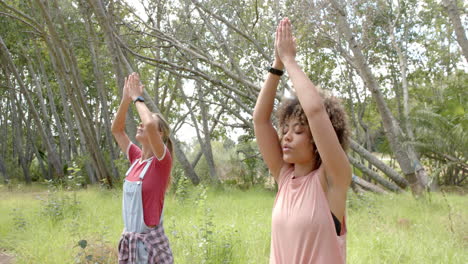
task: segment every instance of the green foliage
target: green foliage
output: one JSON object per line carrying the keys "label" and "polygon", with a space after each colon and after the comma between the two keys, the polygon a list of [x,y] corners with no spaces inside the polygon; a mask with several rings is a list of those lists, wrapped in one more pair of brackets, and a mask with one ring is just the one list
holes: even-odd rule
{"label": "green foliage", "polygon": [[95,239],[91,236],[92,241],[87,241],[89,240],[83,239],[79,240],[76,246],[79,251],[75,256],[74,263],[81,264],[99,264],[110,263],[115,256],[115,253],[113,253],[113,249],[109,246],[110,241],[105,240],[106,232],[102,230],[100,238]]}
{"label": "green foliage", "polygon": [[41,215],[48,218],[54,224],[62,220],[66,217],[71,217],[73,218],[77,216],[81,210],[80,201],[77,200],[76,194],[74,191],[73,195],[56,191],[52,191],[48,193],[47,199],[42,201]]}
{"label": "green foliage", "polygon": [[[84,179],[80,174],[80,169],[76,167],[70,167],[67,169],[70,174],[63,179],[53,180],[46,180],[48,187],[48,194],[46,199],[41,199],[42,201],[41,215],[50,219],[53,225],[67,217],[76,218],[81,210],[80,202],[77,197],[76,191],[83,188],[86,183]],[[63,190],[69,191],[65,193]]]}
{"label": "green foliage", "polygon": [[439,97],[430,98],[430,94],[426,95],[428,99],[432,100],[431,105],[421,106],[415,107],[412,112],[412,116],[411,120],[415,126],[415,140],[407,142],[413,144],[426,159],[433,176],[440,184],[459,185],[463,185],[468,173],[466,165],[468,161],[468,100],[468,91],[464,88],[468,82],[468,75],[462,71],[447,77],[446,87],[432,87],[432,92],[440,93]]}
{"label": "green foliage", "polygon": [[[140,72],[146,90],[171,125],[180,124],[187,111],[192,111],[200,122],[201,116],[200,105],[188,110],[181,95],[181,87],[187,94],[190,104],[202,103],[207,105],[209,127],[221,120],[211,135],[213,146],[219,141],[227,142],[232,131],[241,132],[246,138],[238,140],[240,145],[221,148],[213,147],[219,174],[222,181],[240,185],[243,189],[262,184],[267,178],[266,170],[253,143],[253,132],[249,124],[256,98],[265,74],[262,64],[272,63],[275,26],[281,16],[291,17],[298,44],[298,60],[312,81],[333,94],[345,99],[350,116],[354,119],[353,128],[358,141],[367,143],[369,149],[392,155],[389,142],[385,134],[377,106],[359,73],[341,52],[350,50],[338,31],[336,11],[327,2],[263,1],[215,1],[200,1],[200,6],[196,6],[194,1],[150,1],[146,3],[149,27],[141,22],[134,13],[135,9],[120,1],[102,3],[118,36],[113,44],[119,46],[133,70]],[[68,57],[76,68],[65,69],[65,78],[57,72],[54,45],[47,41],[53,29],[46,27],[44,15],[36,2],[11,0],[4,2],[20,12],[6,8],[0,19],[0,32],[33,102],[33,107],[26,104],[16,81],[5,74],[0,75],[1,113],[1,130],[5,137],[1,144],[6,170],[11,177],[21,181],[25,177],[18,163],[19,151],[25,153],[33,181],[43,181],[50,166],[43,136],[28,132],[38,131],[35,124],[26,120],[13,120],[11,107],[8,103],[12,95],[16,96],[24,118],[34,116],[32,107],[37,111],[49,134],[62,164],[67,168],[65,157],[71,157],[81,171],[70,179],[53,179],[71,184],[88,183],[86,164],[93,164],[89,152],[78,129],[93,127],[92,135],[103,150],[103,158],[110,164],[106,122],[101,100],[109,107],[109,115],[115,113],[120,101],[122,80],[116,80],[117,71],[113,59],[120,54],[111,54],[101,23],[97,18],[92,7],[81,7],[87,1],[69,1],[44,2],[51,16],[53,28],[63,42]],[[467,86],[466,65],[455,37],[453,27],[440,1],[367,1],[341,2],[347,13],[353,36],[357,40],[376,79],[389,109],[403,128],[406,121],[402,113],[402,82],[399,57],[389,35],[391,31],[408,62],[409,102],[413,114],[426,107],[447,120],[453,130],[450,135],[463,142],[467,128],[465,95],[460,96]],[[460,167],[451,160],[437,160],[430,165],[445,175],[459,173]],[[431,145],[431,140],[417,138],[414,144],[419,146],[423,156],[435,154],[423,149]],[[195,170],[207,182],[209,169],[203,157]],[[80,89],[61,95],[60,84],[75,84],[78,80]],[[122,176],[128,167],[126,159],[115,159],[117,169]],[[416,133],[428,128],[416,115],[413,126]],[[80,109],[75,110],[69,106],[74,95],[84,102]],[[13,138],[19,136],[23,140],[24,148],[18,151],[13,146]],[[454,140],[436,145],[444,150],[459,146]],[[86,120],[77,126],[73,123],[81,111],[86,111]],[[38,80],[33,79],[25,59],[29,57]],[[90,43],[94,45],[97,65],[93,65]],[[96,39],[85,28],[88,17]],[[103,93],[98,92],[97,81],[102,81],[105,87]],[[281,82],[279,95],[289,84],[285,81]],[[52,116],[51,105],[56,107],[59,117]],[[435,135],[445,135],[444,123]],[[19,12],[27,14],[28,18],[18,20]],[[32,146],[38,147],[39,157],[35,157]],[[102,76],[96,76],[94,66],[98,66]],[[42,84],[42,103],[38,90],[38,84]],[[20,125],[18,131],[13,131],[11,123]],[[128,66],[124,65],[119,69],[128,74]],[[65,115],[65,110],[70,110],[70,122]],[[44,161],[44,172],[39,165],[38,160]],[[44,32],[36,32],[30,25],[37,27]],[[50,97],[45,90],[48,84],[51,92]],[[65,133],[65,143],[58,137]],[[463,162],[467,161],[462,157],[454,155]],[[44,102],[45,111],[38,106]],[[452,179],[446,183],[460,182]],[[107,186],[106,180],[100,184]]]}
{"label": "green foliage", "polygon": [[15,229],[23,229],[26,227],[27,223],[23,213],[19,209],[15,208],[13,208],[11,215],[12,215]]}
{"label": "green foliage", "polygon": [[174,238],[179,241],[194,241],[194,244],[185,246],[179,254],[186,261],[193,263],[234,263],[234,246],[240,242],[240,238],[234,226],[227,226],[221,225],[219,226],[215,224],[215,216],[213,210],[209,204],[209,191],[206,186],[201,185],[194,189],[193,197],[193,201],[189,201],[185,200],[185,202],[189,202],[195,205],[194,212],[196,221],[189,230],[181,230],[175,223],[175,218],[170,219],[169,229]]}
{"label": "green foliage", "polygon": [[189,180],[185,175],[180,175],[182,176],[175,178],[177,179],[175,183],[172,187],[175,191],[175,195],[178,201],[182,202],[186,200],[188,197],[189,192],[188,191],[190,183]]}

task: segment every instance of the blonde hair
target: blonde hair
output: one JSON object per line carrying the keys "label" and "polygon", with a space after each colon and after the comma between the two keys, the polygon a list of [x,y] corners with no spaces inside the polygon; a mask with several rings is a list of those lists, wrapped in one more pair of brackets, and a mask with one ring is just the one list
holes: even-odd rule
{"label": "blonde hair", "polygon": [[[171,133],[171,130],[168,123],[164,117],[159,113],[152,113],[153,117],[157,117],[159,121],[158,122],[159,130],[161,131],[162,135],[163,142],[167,148],[168,148],[172,158],[173,156],[173,143],[170,137]],[[171,173],[170,171],[168,182],[166,189],[169,188],[171,181]],[[171,170],[172,172],[172,168],[171,166]]]}

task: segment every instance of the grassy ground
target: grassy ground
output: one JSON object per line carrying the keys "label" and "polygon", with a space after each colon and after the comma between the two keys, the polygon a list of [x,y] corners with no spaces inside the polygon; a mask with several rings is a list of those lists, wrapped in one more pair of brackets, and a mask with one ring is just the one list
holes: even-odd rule
{"label": "grassy ground", "polygon": [[[16,255],[16,263],[86,263],[86,257],[94,263],[116,263],[116,248],[123,226],[121,216],[121,195],[119,190],[106,190],[95,188],[73,192],[49,192],[44,188],[35,186],[9,189],[0,186],[0,249]],[[468,255],[468,196],[435,193],[417,201],[410,194],[380,196],[370,194],[360,198],[350,192],[348,202],[348,226],[347,249],[348,263],[467,263]],[[271,210],[275,193],[259,189],[244,191],[227,188],[223,190],[200,188],[193,188],[176,196],[171,193],[167,197],[164,215],[164,224],[177,263],[268,263],[270,235]]]}

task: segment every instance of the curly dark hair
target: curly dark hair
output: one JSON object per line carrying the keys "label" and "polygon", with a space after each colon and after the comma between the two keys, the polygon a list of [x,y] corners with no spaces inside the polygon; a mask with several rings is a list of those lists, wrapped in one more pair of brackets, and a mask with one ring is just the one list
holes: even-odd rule
{"label": "curly dark hair", "polygon": [[[330,119],[339,141],[344,151],[347,151],[349,144],[349,137],[350,133],[348,125],[346,112],[339,99],[333,96],[326,96],[321,94],[326,111]],[[284,99],[276,113],[278,122],[280,140],[283,136],[283,126],[292,118],[296,118],[303,124],[308,127],[309,126],[307,118],[297,97],[290,99]],[[318,167],[321,163],[320,153],[316,152],[316,166]],[[317,149],[314,142],[314,149]]]}

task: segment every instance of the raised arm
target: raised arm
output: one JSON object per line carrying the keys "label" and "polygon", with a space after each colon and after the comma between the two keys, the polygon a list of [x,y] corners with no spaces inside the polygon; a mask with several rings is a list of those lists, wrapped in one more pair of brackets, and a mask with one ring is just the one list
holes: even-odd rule
{"label": "raised arm", "polygon": [[329,190],[338,190],[341,194],[346,193],[351,181],[351,168],[345,152],[340,144],[324,105],[318,90],[298,64],[295,58],[296,52],[295,42],[292,33],[290,20],[285,18],[280,23],[278,47],[279,55],[286,69],[295,89],[300,103],[307,117],[311,132],[324,166],[329,188]]}
{"label": "raised arm", "polygon": [[[165,150],[165,146],[163,141],[161,135],[158,122],[153,116],[153,114],[148,108],[144,102],[136,101],[135,105],[139,115],[142,123],[147,133],[150,146],[153,153],[158,159],[163,157]],[[143,91],[143,86],[140,82],[139,76],[137,73],[133,73],[129,76],[128,83],[129,93],[131,98],[133,101],[138,97],[142,95]]]}
{"label": "raised arm", "polygon": [[[256,139],[259,149],[266,164],[276,181],[278,181],[278,177],[283,164],[283,155],[278,135],[271,121],[271,114],[272,114],[277,87],[279,83],[280,76],[270,73],[269,72],[257,99],[253,115],[254,128]],[[278,30],[280,28],[277,28],[275,40],[275,60],[272,67],[279,70],[283,70],[284,66],[277,54],[276,49]]]}
{"label": "raised arm", "polygon": [[112,123],[111,131],[121,150],[126,154],[127,149],[130,143],[129,137],[127,135],[125,131],[125,126],[126,114],[130,105],[132,101],[128,93],[128,80],[129,79],[125,78],[125,84],[123,90],[123,94],[121,102],[116,114],[115,118]]}

